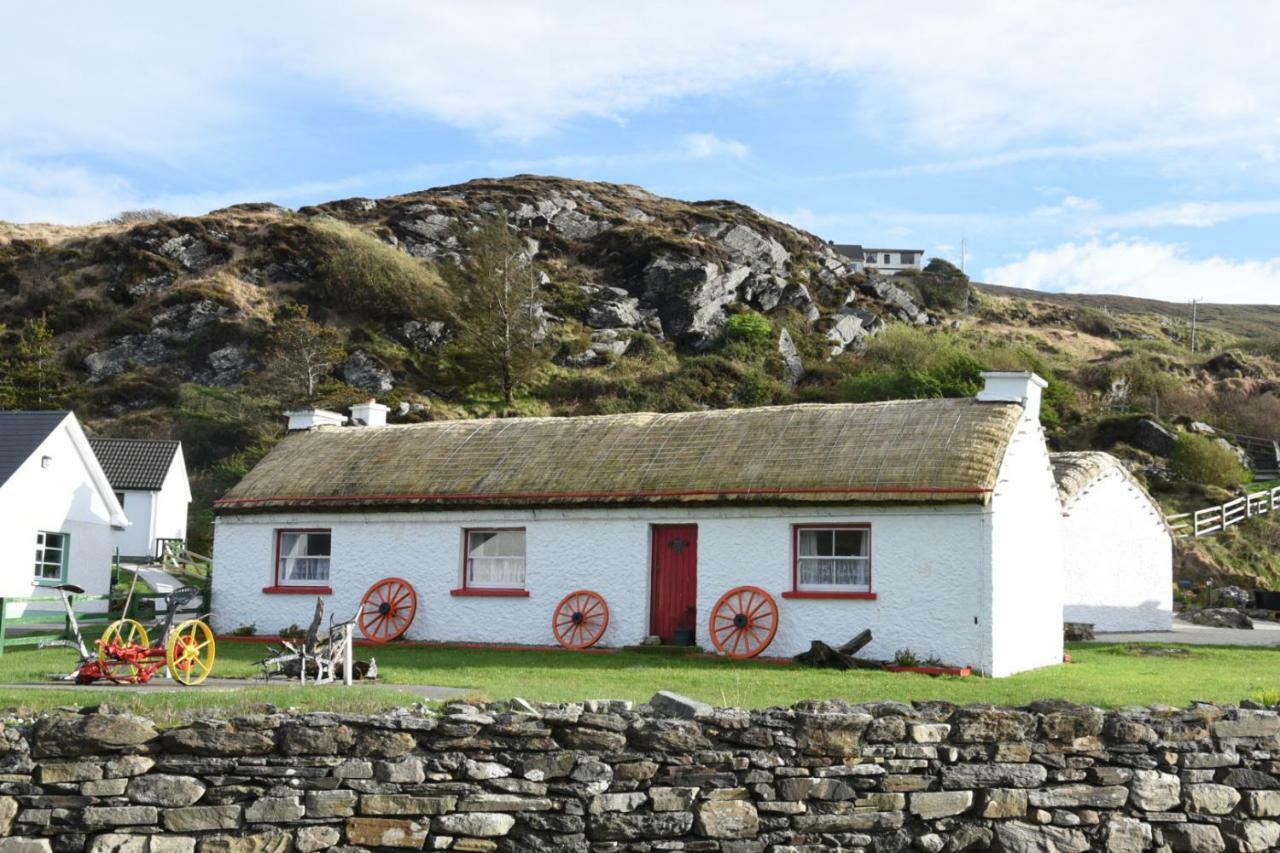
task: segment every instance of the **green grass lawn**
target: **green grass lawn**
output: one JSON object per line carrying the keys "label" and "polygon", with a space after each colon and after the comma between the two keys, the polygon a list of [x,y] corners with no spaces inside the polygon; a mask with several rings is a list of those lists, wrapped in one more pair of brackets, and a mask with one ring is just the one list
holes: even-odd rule
{"label": "green grass lawn", "polygon": [[[1041,698],[1062,698],[1106,707],[1160,703],[1182,706],[1194,699],[1234,702],[1267,694],[1272,702],[1280,677],[1280,649],[1192,646],[1188,657],[1135,656],[1126,645],[1078,644],[1069,647],[1075,662],[1002,679],[954,678],[866,671],[838,672],[765,662],[680,657],[632,652],[597,654],[534,650],[517,651],[442,647],[359,647],[357,658],[376,657],[382,681],[388,685],[423,684],[472,688],[477,698],[501,699],[514,696],[547,701],[598,698],[646,700],[659,689],[669,689],[718,705],[762,707],[813,699],[842,698],[850,701],[940,699],[961,703],[1023,704]],[[0,707],[38,708],[103,703],[162,713],[209,706],[245,707],[258,702],[286,707],[367,710],[413,704],[418,698],[389,688],[317,689],[261,686],[231,692],[204,687],[147,694],[70,687],[64,690],[0,689]],[[75,656],[64,650],[19,650],[0,655],[0,684],[45,681],[45,673],[69,670]],[[225,677],[253,677],[265,646],[259,642],[220,640],[215,675]]]}

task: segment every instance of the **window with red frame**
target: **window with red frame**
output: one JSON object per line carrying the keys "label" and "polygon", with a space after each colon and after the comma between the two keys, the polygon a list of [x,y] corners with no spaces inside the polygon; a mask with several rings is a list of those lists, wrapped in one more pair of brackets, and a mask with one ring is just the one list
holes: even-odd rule
{"label": "window with red frame", "polygon": [[526,581],[525,529],[470,529],[465,531],[464,588],[469,589],[524,589]]}
{"label": "window with red frame", "polygon": [[330,576],[331,550],[331,530],[277,530],[277,585],[282,586],[300,586],[311,587],[328,585]]}
{"label": "window with red frame", "polygon": [[795,528],[795,589],[799,592],[826,593],[869,593],[871,589],[870,544],[870,528],[865,526],[801,526]]}

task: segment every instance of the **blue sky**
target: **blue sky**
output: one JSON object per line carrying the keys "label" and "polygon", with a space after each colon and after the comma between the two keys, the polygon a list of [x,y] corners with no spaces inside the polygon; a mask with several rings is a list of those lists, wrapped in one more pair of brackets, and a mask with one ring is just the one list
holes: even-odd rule
{"label": "blue sky", "polygon": [[1280,47],[1280,4],[1159,2],[1119,4],[810,2],[453,3],[229,3],[185,13],[168,4],[69,3],[9,9],[0,40],[0,71],[10,84],[0,102],[0,220],[90,222],[141,206],[194,214],[235,202],[265,200],[293,206],[355,195],[380,196],[483,177],[531,172],[638,184],[685,199],[730,198],[836,241],[918,248],[958,262],[961,238],[974,278],[1045,289],[1233,302],[1280,303]]}

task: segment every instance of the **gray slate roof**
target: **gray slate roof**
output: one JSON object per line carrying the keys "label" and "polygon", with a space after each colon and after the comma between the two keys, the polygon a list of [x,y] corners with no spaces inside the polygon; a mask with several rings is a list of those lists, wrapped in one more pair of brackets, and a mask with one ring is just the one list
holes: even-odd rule
{"label": "gray slate roof", "polygon": [[1,487],[48,436],[68,415],[68,411],[0,411],[0,485]]}
{"label": "gray slate roof", "polygon": [[855,261],[863,261],[865,256],[864,250],[862,246],[858,244],[831,244],[832,249],[841,255]]}
{"label": "gray slate roof", "polygon": [[113,489],[155,491],[160,489],[180,444],[177,440],[160,440],[117,438],[90,438],[89,442],[103,469]]}

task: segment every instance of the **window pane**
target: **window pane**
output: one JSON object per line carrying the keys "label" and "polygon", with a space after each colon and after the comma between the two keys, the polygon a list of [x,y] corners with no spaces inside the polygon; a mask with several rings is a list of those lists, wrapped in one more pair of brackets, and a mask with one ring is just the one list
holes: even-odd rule
{"label": "window pane", "polygon": [[282,533],[280,536],[280,552],[283,557],[292,557],[300,555],[300,547],[302,543],[302,538],[301,534],[293,533]]}
{"label": "window pane", "polygon": [[525,584],[525,530],[504,530],[500,531],[469,531],[469,546],[466,564],[466,582],[468,586],[496,588],[523,588]]}
{"label": "window pane", "polygon": [[310,556],[329,556],[331,552],[331,533],[313,533],[305,534],[307,543],[306,550],[306,554]]}
{"label": "window pane", "polygon": [[803,557],[816,555],[816,531],[809,529],[803,529],[799,531],[799,556]]}
{"label": "window pane", "polygon": [[835,554],[839,556],[860,556],[864,555],[863,546],[866,531],[858,530],[836,530],[835,534]]}
{"label": "window pane", "polygon": [[817,554],[823,556],[832,556],[834,552],[833,549],[833,532],[828,530],[815,531],[817,543]]}
{"label": "window pane", "polygon": [[488,531],[473,531],[469,533],[469,554],[472,556],[479,556],[488,554],[490,552],[485,547],[495,538],[496,533]]}

